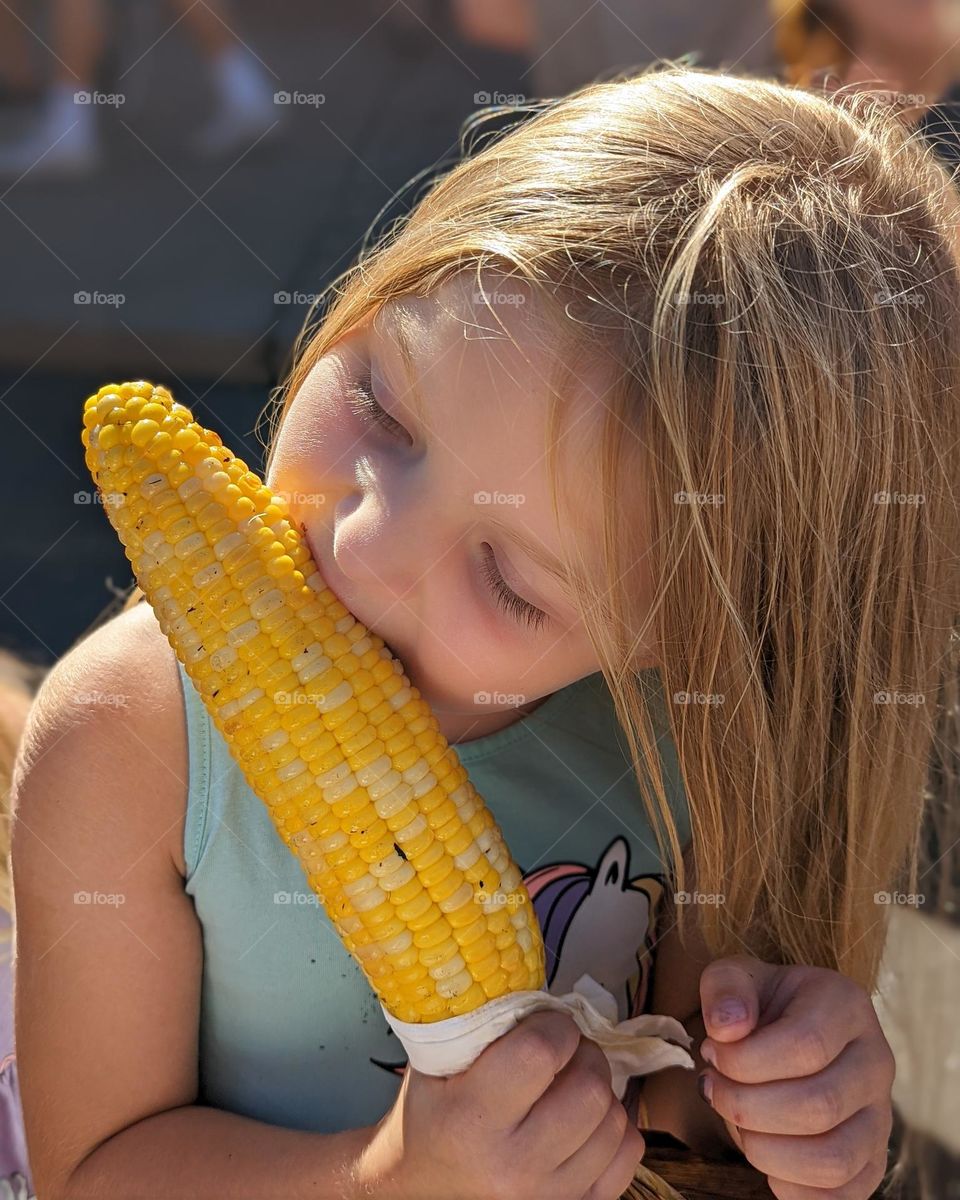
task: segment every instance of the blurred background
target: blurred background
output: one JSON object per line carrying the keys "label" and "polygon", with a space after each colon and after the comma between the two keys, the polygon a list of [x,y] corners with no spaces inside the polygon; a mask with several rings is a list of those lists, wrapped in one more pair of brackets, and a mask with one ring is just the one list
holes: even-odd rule
{"label": "blurred background", "polygon": [[743,73],[790,75],[784,51],[815,67],[834,65],[845,77],[885,77],[902,92],[948,92],[956,35],[946,17],[938,30],[933,0],[816,0],[803,18],[793,0],[668,0],[358,0],[317,4],[299,0],[0,0],[0,420],[4,434],[0,500],[19,519],[8,521],[0,578],[0,642],[40,664],[53,662],[130,581],[127,560],[97,504],[82,460],[79,415],[84,397],[111,379],[145,378],[168,385],[255,467],[263,460],[254,422],[288,366],[293,342],[315,297],[356,259],[365,238],[411,207],[424,180],[457,158],[459,125],[476,109],[563,94],[585,83],[668,56]]}
{"label": "blurred background", "polygon": [[[475,110],[561,95],[583,84],[667,58],[803,83],[881,87],[892,92],[950,163],[959,163],[960,4],[952,0],[575,0],[270,0],[0,0],[0,502],[7,514],[0,565],[0,683],[0,732],[12,747],[29,697],[47,667],[90,627],[110,615],[131,584],[129,565],[98,503],[82,458],[81,402],[105,382],[141,378],[165,384],[257,471],[262,470],[265,432],[256,422],[288,368],[293,344],[312,303],[386,223],[412,208],[423,182],[458,158],[460,125]],[[884,983],[893,1043],[915,1067],[898,1074],[900,1109],[913,1120],[912,1169],[933,1197],[960,1197],[957,1021],[931,1018],[923,988],[955,996],[960,949],[955,902],[957,817],[952,807],[931,835],[926,882],[937,897],[936,912],[892,914],[901,956],[923,952],[917,925],[931,921],[940,957],[911,960]],[[943,772],[957,776],[956,747],[949,747]],[[0,1052],[13,1041],[0,1026]]]}
{"label": "blurred background", "polygon": [[742,68],[774,68],[771,26],[763,2],[720,0],[706,14],[695,0],[662,4],[557,0],[358,0],[317,4],[304,0],[0,0],[0,420],[4,434],[0,502],[21,517],[8,523],[0,575],[0,642],[41,663],[53,662],[130,581],[129,565],[95,499],[79,440],[81,401],[110,379],[145,378],[168,386],[256,469],[263,459],[254,424],[288,363],[293,341],[315,296],[354,261],[368,232],[412,206],[417,182],[457,157],[460,122],[480,107],[563,93],[603,74],[690,52],[710,66],[725,58]]}

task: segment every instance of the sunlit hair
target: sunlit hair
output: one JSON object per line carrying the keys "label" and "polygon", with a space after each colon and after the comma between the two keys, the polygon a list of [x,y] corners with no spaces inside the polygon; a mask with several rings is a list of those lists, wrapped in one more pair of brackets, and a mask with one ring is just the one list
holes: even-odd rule
{"label": "sunlit hair", "polygon": [[[956,244],[957,197],[935,155],[877,99],[865,94],[827,97],[787,86],[672,65],[587,86],[544,107],[437,179],[407,218],[398,219],[327,292],[324,319],[305,324],[277,403],[275,428],[319,358],[386,301],[430,293],[461,271],[518,279],[533,288],[555,331],[556,391],[547,446],[556,514],[562,497],[556,451],[564,432],[564,384],[592,357],[609,364],[595,486],[603,512],[602,572],[577,597],[633,757],[641,797],[678,890],[686,888],[681,848],[661,780],[640,650],[654,646],[689,803],[697,889],[725,900],[694,907],[709,950],[834,968],[872,989],[883,945],[888,908],[875,894],[917,891],[917,851],[937,719],[954,738],[939,689],[958,669],[952,626],[957,610],[960,283]],[[571,568],[584,567],[574,538],[567,540]],[[682,937],[693,906],[676,905]]]}

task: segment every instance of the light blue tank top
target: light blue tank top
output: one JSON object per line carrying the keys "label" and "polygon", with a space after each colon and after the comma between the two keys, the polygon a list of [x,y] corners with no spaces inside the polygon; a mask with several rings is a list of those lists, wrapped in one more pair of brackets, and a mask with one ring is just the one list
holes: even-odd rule
{"label": "light blue tank top", "polygon": [[[281,840],[264,805],[247,783],[181,665],[189,754],[189,782],[184,841],[187,888],[203,930],[203,960],[199,1039],[200,1102],[291,1129],[329,1132],[375,1124],[393,1104],[407,1058],[363,975],[341,942],[293,854]],[[646,816],[608,688],[601,674],[590,675],[558,691],[517,724],[456,747],[460,759],[496,819],[532,897],[545,942],[549,992],[563,995],[586,971],[616,996],[621,1020],[647,1010],[658,900],[669,882]],[[653,710],[668,797],[682,847],[689,843],[689,817],[674,746],[666,727],[659,673],[649,672],[656,699]]]}

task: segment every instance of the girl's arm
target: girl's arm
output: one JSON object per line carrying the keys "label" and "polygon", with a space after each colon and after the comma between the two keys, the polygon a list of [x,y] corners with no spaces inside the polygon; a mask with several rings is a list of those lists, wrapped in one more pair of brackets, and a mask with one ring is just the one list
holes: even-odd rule
{"label": "girl's arm", "polygon": [[327,1135],[286,1130],[198,1104],[198,1031],[202,954],[201,927],[185,887],[182,849],[188,767],[183,705],[174,657],[151,611],[145,604],[115,618],[80,642],[49,672],[31,711],[15,772],[11,853],[16,917],[15,1036],[27,1145],[36,1192],[44,1200],[146,1197],[331,1198],[350,1196],[348,1173],[372,1128]]}
{"label": "girl's arm", "polygon": [[[689,1051],[695,1062],[695,1069],[671,1067],[640,1078],[640,1127],[667,1132],[698,1153],[711,1157],[731,1151],[738,1156],[742,1153],[732,1139],[721,1117],[700,1097],[697,1086],[698,1074],[709,1066],[699,1053],[699,1047],[706,1034],[700,1006],[699,979],[711,957],[691,921],[688,925],[689,950],[682,947],[673,917],[672,895],[662,897],[661,931],[654,947],[655,963],[652,994],[646,1011],[675,1017],[694,1039]],[[692,894],[697,889],[692,847],[688,846],[683,854],[687,877],[686,890]]]}
{"label": "girl's arm", "polygon": [[362,1194],[352,1183],[353,1170],[373,1134],[373,1127],[326,1134],[283,1129],[215,1108],[190,1105],[151,1115],[108,1139],[77,1167],[62,1190],[36,1193],[44,1200],[125,1200],[131,1196],[160,1197],[169,1200],[324,1200],[353,1200]]}

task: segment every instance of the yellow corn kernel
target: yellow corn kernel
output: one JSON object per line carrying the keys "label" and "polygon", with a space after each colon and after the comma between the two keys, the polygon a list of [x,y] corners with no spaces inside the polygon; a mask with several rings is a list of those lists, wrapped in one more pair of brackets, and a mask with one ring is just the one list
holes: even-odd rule
{"label": "yellow corn kernel", "polygon": [[496,825],[425,702],[379,637],[356,620],[326,586],[282,498],[275,495],[165,388],[141,381],[104,386],[84,404],[82,437],[87,463],[134,573],[161,626],[251,788],[266,805],[279,834],[294,853],[334,927],[385,1007],[401,1021],[428,1022],[460,1015],[510,990],[543,989],[545,978],[544,946],[532,903]]}

